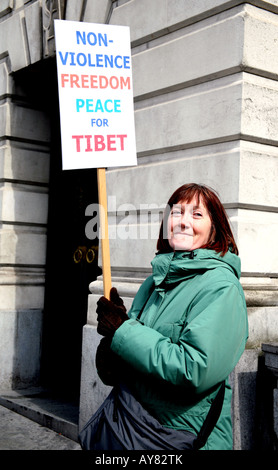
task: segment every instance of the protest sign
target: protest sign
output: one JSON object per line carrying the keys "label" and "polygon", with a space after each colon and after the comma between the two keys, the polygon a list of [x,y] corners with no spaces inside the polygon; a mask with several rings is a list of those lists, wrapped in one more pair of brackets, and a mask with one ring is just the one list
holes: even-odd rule
{"label": "protest sign", "polygon": [[62,152],[62,164],[63,170],[97,168],[98,178],[98,190],[100,213],[100,224],[104,289],[104,294],[108,299],[111,286],[111,274],[108,229],[106,186],[105,171],[106,167],[137,165],[135,135],[132,79],[130,41],[129,27],[58,20],[54,20],[59,97]]}
{"label": "protest sign", "polygon": [[55,20],[55,37],[60,111],[63,169],[101,168],[136,165],[136,154],[133,99],[132,77],[129,27],[60,20]]}

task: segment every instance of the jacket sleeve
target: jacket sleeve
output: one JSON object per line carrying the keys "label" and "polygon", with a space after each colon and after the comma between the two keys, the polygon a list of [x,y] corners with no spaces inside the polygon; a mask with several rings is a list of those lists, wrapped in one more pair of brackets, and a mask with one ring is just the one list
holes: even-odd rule
{"label": "jacket sleeve", "polygon": [[197,296],[193,303],[177,344],[171,342],[171,339],[162,335],[157,331],[141,324],[137,320],[129,319],[115,332],[111,346],[113,351],[119,355],[137,370],[141,372],[167,381],[173,384],[194,388],[197,393],[202,393],[226,378],[234,368],[244,350],[248,335],[247,314],[245,300],[237,285],[228,282],[224,283],[215,283],[204,290]]}

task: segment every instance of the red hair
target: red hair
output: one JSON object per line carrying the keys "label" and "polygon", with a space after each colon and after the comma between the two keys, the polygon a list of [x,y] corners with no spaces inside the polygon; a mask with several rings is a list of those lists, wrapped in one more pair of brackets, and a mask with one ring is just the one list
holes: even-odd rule
{"label": "red hair", "polygon": [[178,204],[182,202],[190,203],[195,196],[199,204],[200,199],[205,206],[209,214],[212,225],[211,231],[208,242],[202,248],[210,249],[219,253],[223,256],[229,249],[234,253],[238,255],[238,249],[232,233],[227,214],[216,192],[207,186],[192,183],[183,185],[174,192],[168,201],[161,225],[157,244],[157,248],[160,253],[172,251],[168,239],[164,234],[166,234],[165,225],[167,226],[168,217],[174,204]]}

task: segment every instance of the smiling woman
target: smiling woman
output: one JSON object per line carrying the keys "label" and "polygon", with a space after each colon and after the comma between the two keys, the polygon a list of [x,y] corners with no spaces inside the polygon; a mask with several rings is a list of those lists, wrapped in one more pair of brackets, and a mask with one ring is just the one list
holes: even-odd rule
{"label": "smiling woman", "polygon": [[[117,385],[124,381],[129,386],[139,402],[164,427],[185,431],[195,438],[199,435],[211,405],[215,401],[220,384],[225,382],[225,395],[223,407],[216,425],[211,426],[212,431],[208,438],[202,441],[202,449],[219,450],[232,449],[231,397],[232,393],[228,378],[244,350],[248,334],[247,310],[243,291],[240,282],[240,261],[236,244],[223,206],[215,192],[208,187],[196,184],[185,184],[176,190],[168,201],[162,222],[157,246],[158,252],[152,262],[152,274],[141,286],[128,313],[115,288],[110,291],[110,300],[104,297],[98,300],[98,332],[104,336],[97,351],[96,364],[99,375],[104,383]],[[154,449],[150,441],[148,449]]]}
{"label": "smiling woman", "polygon": [[[168,202],[160,229],[159,237],[157,245],[158,252],[170,252],[173,250],[193,250],[199,248],[207,248],[212,249],[223,255],[229,250],[233,253],[238,254],[238,250],[229,222],[226,212],[217,194],[210,188],[206,186],[193,183],[181,186],[173,193]],[[191,233],[193,238],[187,248],[181,242],[182,237]],[[179,236],[174,236],[175,232],[179,232]]]}
{"label": "smiling woman", "polygon": [[168,237],[169,245],[175,250],[190,251],[202,247],[208,242],[212,226],[211,219],[205,206],[201,201],[198,203],[195,197],[193,200],[188,203],[179,202],[179,204],[175,204],[172,209],[168,221]]}

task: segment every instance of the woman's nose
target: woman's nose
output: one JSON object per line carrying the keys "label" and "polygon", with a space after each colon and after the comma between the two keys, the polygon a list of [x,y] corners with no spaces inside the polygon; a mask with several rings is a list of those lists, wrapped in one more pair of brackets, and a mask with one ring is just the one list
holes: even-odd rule
{"label": "woman's nose", "polygon": [[181,227],[192,227],[192,218],[191,214],[188,213],[184,213],[181,218]]}

